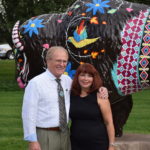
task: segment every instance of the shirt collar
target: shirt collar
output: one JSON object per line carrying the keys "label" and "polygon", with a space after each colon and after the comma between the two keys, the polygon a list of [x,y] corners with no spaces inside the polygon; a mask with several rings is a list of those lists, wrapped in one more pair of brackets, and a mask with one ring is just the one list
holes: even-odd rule
{"label": "shirt collar", "polygon": [[[46,71],[46,72],[48,76],[49,76],[51,80],[55,80],[56,79],[56,75],[55,77],[47,68]],[[61,74],[60,79],[62,79],[62,75]]]}

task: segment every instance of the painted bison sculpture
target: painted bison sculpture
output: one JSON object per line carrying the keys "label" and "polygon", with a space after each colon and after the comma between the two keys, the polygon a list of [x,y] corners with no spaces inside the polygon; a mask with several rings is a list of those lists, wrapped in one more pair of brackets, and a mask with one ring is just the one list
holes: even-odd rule
{"label": "painted bison sculpture", "polygon": [[132,107],[132,98],[131,94],[142,90],[150,86],[150,7],[146,5],[142,4],[133,3],[121,0],[77,0],[72,6],[68,8],[66,12],[57,14],[45,14],[33,17],[26,21],[21,26],[19,21],[15,23],[12,33],[12,38],[15,48],[15,57],[17,64],[18,76],[17,80],[20,87],[23,88],[27,85],[28,81],[39,74],[46,70],[45,56],[47,49],[53,46],[63,46],[68,50],[69,56],[69,61],[65,73],[72,77],[73,76],[78,65],[87,62],[93,64],[97,69],[103,81],[109,92],[109,96],[112,108],[115,127],[116,132],[116,136],[121,136],[122,134],[123,127],[127,120]]}

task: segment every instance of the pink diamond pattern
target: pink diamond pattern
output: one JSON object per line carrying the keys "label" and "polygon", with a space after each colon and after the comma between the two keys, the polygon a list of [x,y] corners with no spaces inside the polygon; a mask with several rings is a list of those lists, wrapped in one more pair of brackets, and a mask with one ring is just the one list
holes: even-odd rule
{"label": "pink diamond pattern", "polygon": [[145,26],[148,31],[150,31],[150,23]]}
{"label": "pink diamond pattern", "polygon": [[146,57],[149,53],[150,55],[150,48],[148,46],[144,46],[146,47],[143,47],[141,51],[142,51],[143,55],[146,55]]}
{"label": "pink diamond pattern", "polygon": [[142,87],[145,88],[149,87],[150,85],[150,84],[144,82],[143,84],[142,82]]}
{"label": "pink diamond pattern", "polygon": [[[147,19],[145,27],[145,33],[144,31],[145,36],[143,38],[143,42],[142,44],[143,48],[141,50],[142,53],[140,59],[141,59],[139,64],[141,65],[141,68],[138,69],[141,71],[142,70],[144,71],[140,72],[140,73],[141,83],[142,88],[146,88],[146,87],[150,86],[149,83],[149,74],[146,72],[149,71],[150,67],[149,69],[148,65],[150,62],[149,53],[150,55],[150,49],[149,45],[150,41],[150,33],[149,35],[150,27],[150,22],[149,24],[150,20],[150,16],[149,14],[149,19]],[[144,46],[145,45],[147,46]]]}
{"label": "pink diamond pattern", "polygon": [[148,64],[149,63],[147,59],[146,58],[142,58],[144,59],[141,59],[140,64],[144,69]]}
{"label": "pink diamond pattern", "polygon": [[146,34],[143,39],[145,43],[150,43],[150,34]]}
{"label": "pink diamond pattern", "polygon": [[144,80],[146,80],[148,76],[147,72],[143,71],[142,72],[140,75],[140,77]]}
{"label": "pink diamond pattern", "polygon": [[[140,15],[136,17],[135,17],[128,21],[124,28],[122,36],[122,47],[120,56],[118,58],[117,71],[119,90],[125,95],[130,94],[141,90],[142,88],[139,79],[138,69],[139,59],[139,52],[142,41],[142,38],[143,34],[138,34],[143,31],[146,19],[148,16],[148,11],[144,11],[146,12],[140,12]],[[148,63],[144,58],[140,63],[144,66],[146,66]],[[145,72],[144,71],[141,75],[141,78],[146,78],[147,76]],[[149,51],[148,49],[148,52],[143,48],[143,52],[148,55]],[[146,41],[147,37],[147,35],[145,38]]]}

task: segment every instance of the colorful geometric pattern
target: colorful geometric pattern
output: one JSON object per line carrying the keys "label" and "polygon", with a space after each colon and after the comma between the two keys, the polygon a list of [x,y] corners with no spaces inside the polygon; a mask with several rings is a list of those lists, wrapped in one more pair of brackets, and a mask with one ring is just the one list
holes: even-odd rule
{"label": "colorful geometric pattern", "polygon": [[[138,70],[139,63],[144,67],[141,68],[145,68],[148,65],[149,61],[145,58],[141,59],[140,62],[139,61],[139,54],[141,50],[141,48],[142,38],[145,39],[146,43],[149,43],[149,39],[150,40],[148,35],[145,35],[143,38],[143,32],[148,15],[149,12],[147,11],[143,12],[141,11],[139,15],[139,16],[133,18],[127,22],[122,32],[122,46],[121,53],[118,58],[116,69],[116,77],[112,77],[114,78],[118,78],[113,80],[117,80],[117,85],[116,85],[119,91],[122,95],[126,95],[139,91],[143,88],[143,84],[142,86],[139,79],[139,68]],[[146,79],[147,79],[148,75],[146,72],[144,72],[140,74],[140,76],[143,80]],[[143,48],[142,51],[146,52],[145,53],[145,54],[149,54],[150,49],[149,48],[146,44],[147,47]]]}
{"label": "colorful geometric pattern", "polygon": [[142,47],[139,60],[139,72],[141,83],[142,88],[144,88],[150,86],[150,13],[149,15],[146,22],[143,35]]}

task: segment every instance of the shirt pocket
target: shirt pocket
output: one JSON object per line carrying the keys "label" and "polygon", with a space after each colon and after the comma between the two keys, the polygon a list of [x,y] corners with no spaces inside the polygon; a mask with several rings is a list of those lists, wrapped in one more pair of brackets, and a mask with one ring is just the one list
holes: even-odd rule
{"label": "shirt pocket", "polygon": [[41,90],[41,92],[40,97],[41,101],[46,101],[52,103],[57,103],[58,102],[58,98],[57,89],[52,88],[50,89],[46,90],[48,89],[44,90]]}

